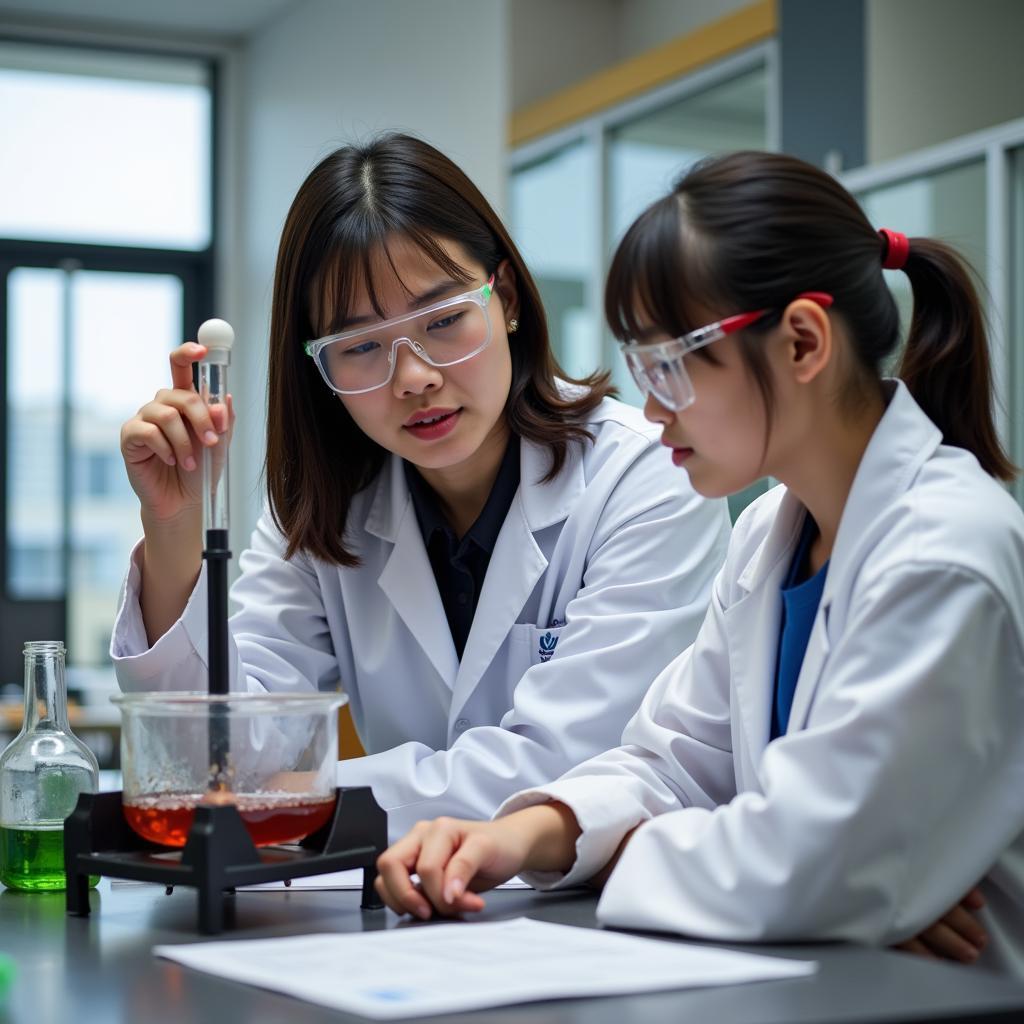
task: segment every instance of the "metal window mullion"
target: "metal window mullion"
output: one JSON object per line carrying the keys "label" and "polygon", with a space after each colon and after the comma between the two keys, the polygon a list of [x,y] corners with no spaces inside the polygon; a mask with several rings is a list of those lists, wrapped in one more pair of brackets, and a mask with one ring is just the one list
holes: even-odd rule
{"label": "metal window mullion", "polygon": [[926,176],[983,159],[991,147],[1006,149],[1024,144],[1024,119],[1018,119],[992,129],[987,129],[956,138],[879,163],[842,173],[840,180],[849,191],[856,193],[870,191]]}
{"label": "metal window mullion", "polygon": [[765,120],[765,136],[766,148],[771,151],[780,151],[782,144],[781,64],[777,39],[772,38],[764,47],[764,63],[766,74]]}
{"label": "metal window mullion", "polygon": [[612,367],[609,350],[609,337],[604,325],[603,304],[604,284],[610,243],[607,192],[607,138],[605,126],[598,120],[594,120],[588,128],[587,139],[592,155],[593,179],[595,183],[592,215],[597,226],[595,251],[589,254],[589,276],[587,292],[587,304],[594,332],[594,365]]}
{"label": "metal window mullion", "polygon": [[[59,455],[61,471],[61,572],[64,602],[67,609],[71,585],[72,537],[72,499],[73,485],[71,460],[72,442],[72,402],[71,398],[73,345],[72,329],[73,313],[73,297],[72,292],[74,275],[80,266],[76,261],[68,259],[58,264],[62,274],[61,372],[61,403],[60,450]],[[65,610],[65,641],[68,622]]]}
{"label": "metal window mullion", "polygon": [[1009,208],[1009,158],[1004,146],[993,142],[986,150],[985,159],[986,183],[986,246],[987,284],[989,299],[988,320],[997,431],[1014,457],[1018,455],[1012,434],[1012,425],[1018,413],[1012,389],[1014,359],[1011,352],[1008,327],[1010,320],[1010,233],[1008,228]]}
{"label": "metal window mullion", "polygon": [[[1024,147],[1006,151],[1011,181],[1007,214],[1012,220],[1009,243],[1010,249],[1007,271],[1010,292],[1009,297],[1010,315],[1006,325],[1008,343],[1007,348],[1012,374],[1010,381],[1011,395],[1010,420],[1012,425],[1010,454],[1016,465],[1024,465],[1024,210],[1020,209],[1024,201]],[[1024,478],[1018,477],[1011,488],[1018,501],[1024,506]]]}
{"label": "metal window mullion", "polygon": [[[778,40],[775,36],[765,44],[766,95],[765,100],[765,144],[769,151],[782,152],[782,104],[781,61]],[[770,476],[763,478],[766,482],[766,490],[772,488],[779,482],[776,478]]]}

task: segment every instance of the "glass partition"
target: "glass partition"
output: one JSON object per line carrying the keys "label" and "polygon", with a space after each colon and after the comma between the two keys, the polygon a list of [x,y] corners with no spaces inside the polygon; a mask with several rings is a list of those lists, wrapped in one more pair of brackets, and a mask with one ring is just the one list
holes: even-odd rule
{"label": "glass partition", "polygon": [[587,376],[601,363],[599,327],[594,317],[590,291],[594,256],[600,245],[596,214],[598,185],[593,147],[578,141],[523,167],[513,175],[510,189],[512,234],[538,286],[547,316],[552,344],[565,371],[573,376]]}
{"label": "glass partition", "polygon": [[[627,227],[649,203],[668,192],[677,176],[702,156],[739,149],[773,147],[769,114],[772,50],[763,46],[585,121],[560,138],[526,147],[514,156],[511,178],[511,230],[539,283],[551,325],[552,340],[561,363],[576,376],[607,368],[624,401],[641,406],[642,399],[603,320],[603,286],[612,252]],[[767,486],[764,480],[730,502],[734,515]]]}
{"label": "glass partition", "polygon": [[610,131],[608,139],[608,167],[610,240],[613,248],[631,223],[647,205],[667,193],[678,176],[701,157],[743,149],[764,149],[768,145],[766,108],[767,72],[763,66],[755,70],[709,87],[624,122]]}
{"label": "glass partition", "polygon": [[[862,192],[858,198],[874,226],[891,228],[910,236],[934,237],[949,243],[965,257],[977,275],[977,282],[983,291],[988,277],[988,237],[986,221],[987,188],[985,164],[981,160]],[[887,282],[899,305],[904,339],[909,325],[912,306],[909,279],[900,271],[884,271]]]}
{"label": "glass partition", "polygon": [[[691,165],[705,156],[743,149],[764,149],[768,146],[767,111],[767,69],[762,66],[665,105],[620,124],[608,134],[609,223],[611,250],[642,210],[669,191],[677,178]],[[625,400],[640,405],[643,399],[621,360],[612,361],[613,379]],[[768,488],[768,480],[763,480],[729,499],[733,519],[748,503]]]}
{"label": "glass partition", "polygon": [[[1024,145],[1024,122],[1016,122],[892,162],[892,167],[866,168],[846,176],[844,180],[858,198],[875,227],[890,227],[908,234],[935,237],[953,245],[971,264],[985,309],[991,343],[997,424],[1012,458],[1019,466],[1024,458],[1024,320],[1024,283],[1021,276],[1024,265]],[[884,272],[898,303],[905,338],[912,311],[910,283],[902,272]],[[1010,486],[1018,501],[1024,499],[1024,486],[1019,480]],[[894,371],[898,355],[890,368]]]}
{"label": "glass partition", "polygon": [[[1011,456],[1019,466],[1024,466],[1024,145],[1013,150],[1010,156],[1011,179],[1010,190],[1010,253],[1009,272],[1010,288],[1007,330],[1009,342],[1009,390],[1007,398],[1007,409],[1010,425]],[[1024,480],[1018,479],[1013,486],[1018,502],[1024,503]]]}

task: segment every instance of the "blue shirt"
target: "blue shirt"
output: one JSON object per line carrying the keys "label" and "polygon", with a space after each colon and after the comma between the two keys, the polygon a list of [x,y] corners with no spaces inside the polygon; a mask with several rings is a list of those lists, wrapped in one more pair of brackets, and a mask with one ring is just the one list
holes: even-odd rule
{"label": "blue shirt", "polygon": [[808,512],[805,517],[796,551],[780,592],[783,602],[770,739],[774,739],[786,733],[796,685],[827,576],[828,562],[816,573],[808,578],[810,549],[818,532],[815,521]]}

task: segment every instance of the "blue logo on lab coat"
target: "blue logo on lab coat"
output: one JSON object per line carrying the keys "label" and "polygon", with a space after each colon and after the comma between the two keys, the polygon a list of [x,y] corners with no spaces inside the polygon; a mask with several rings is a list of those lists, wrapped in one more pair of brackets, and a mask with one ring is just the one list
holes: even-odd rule
{"label": "blue logo on lab coat", "polygon": [[550,632],[546,632],[540,639],[538,652],[541,662],[545,662],[549,660],[553,654],[558,641],[558,636],[553,636]]}

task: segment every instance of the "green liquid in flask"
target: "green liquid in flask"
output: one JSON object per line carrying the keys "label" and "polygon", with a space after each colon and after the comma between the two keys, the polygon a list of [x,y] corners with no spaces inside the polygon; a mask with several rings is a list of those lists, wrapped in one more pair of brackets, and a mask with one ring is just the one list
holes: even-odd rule
{"label": "green liquid in flask", "polygon": [[[32,827],[12,827],[0,826],[0,882],[10,888],[31,891],[60,891],[66,888],[64,865],[63,822]],[[90,886],[98,885],[98,876],[90,876]]]}

